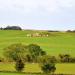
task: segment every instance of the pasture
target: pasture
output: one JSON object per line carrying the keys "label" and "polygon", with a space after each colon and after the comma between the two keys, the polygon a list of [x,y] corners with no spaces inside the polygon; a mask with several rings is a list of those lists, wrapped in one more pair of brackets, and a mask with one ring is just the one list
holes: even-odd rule
{"label": "pasture", "polygon": [[[35,44],[37,44],[50,55],[57,56],[60,54],[70,54],[70,55],[75,57],[75,33],[65,32],[50,32],[49,31],[50,35],[49,37],[27,37],[26,35],[31,33],[40,32],[45,32],[45,33],[48,31],[33,31],[29,30],[23,31],[19,31],[13,30],[15,31],[11,30],[0,30],[0,57],[3,57],[4,48],[5,48],[12,44],[17,43],[21,43],[26,45],[34,43]],[[61,75],[61,73],[66,74],[75,74],[75,64],[71,63],[73,64],[69,63],[65,63],[67,64],[56,64],[56,68],[57,68],[55,73],[58,74],[60,73]],[[23,72],[33,72],[35,73],[42,72],[38,64],[37,64],[31,64],[27,63],[26,67]],[[8,71],[15,72],[14,63],[0,63],[0,71]],[[25,75],[25,74],[21,73],[23,74],[18,73],[20,74],[16,73],[8,73],[0,72],[0,75]],[[29,75],[27,73],[26,75]],[[35,66],[35,65],[36,65],[36,69]]]}
{"label": "pasture", "polygon": [[[60,32],[50,32],[50,36],[48,37],[26,37],[26,34],[30,33],[41,32],[43,32],[41,31],[27,31],[29,30],[23,31],[18,31],[14,30],[16,31],[10,30],[11,31],[7,30],[4,31],[5,30],[3,30],[1,31],[0,32],[0,57],[2,57],[3,56],[4,48],[12,44],[17,43],[22,43],[26,45],[34,43],[35,44],[36,44],[40,45],[42,49],[46,51],[48,54],[57,56],[57,55],[61,53],[64,54],[62,53],[73,55],[71,56],[75,56],[75,33]],[[46,31],[42,31],[44,32],[46,32]]]}
{"label": "pasture", "polygon": [[[55,72],[55,74],[75,74],[75,64],[71,63],[66,63],[62,64],[64,63],[58,64],[60,63],[56,64],[56,68],[57,68]],[[23,71],[23,72],[28,73],[34,73],[34,74],[38,73],[42,73],[41,69],[39,65],[39,64],[36,63],[36,64],[32,64],[34,63],[30,64],[32,63],[26,63],[26,65]],[[15,68],[14,69],[15,64],[13,63],[0,63],[0,71],[2,71],[7,72],[8,70],[8,74],[5,74],[5,75],[9,75],[9,74],[12,75],[14,72],[15,74],[16,75],[17,75]],[[1,75],[1,73],[2,73],[4,72],[0,72],[0,74]],[[20,74],[22,75],[24,73]],[[36,65],[36,69],[35,66],[35,65]],[[11,73],[12,74],[10,74],[10,73]],[[27,75],[27,74],[26,73],[26,75]],[[3,74],[3,75],[4,75],[4,74]]]}

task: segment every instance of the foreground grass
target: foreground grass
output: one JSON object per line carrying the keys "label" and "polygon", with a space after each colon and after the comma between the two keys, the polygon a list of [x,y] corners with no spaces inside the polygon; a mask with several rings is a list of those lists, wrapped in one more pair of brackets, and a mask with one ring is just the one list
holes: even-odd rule
{"label": "foreground grass", "polygon": [[63,64],[64,63],[60,64],[56,64],[56,67],[57,69],[55,73],[60,74],[58,73],[69,74],[74,74],[75,75],[75,64],[71,63],[67,63]]}
{"label": "foreground grass", "polygon": [[28,75],[30,74],[25,74],[13,73],[8,73],[4,72],[6,73],[2,72],[1,71],[0,75]]}
{"label": "foreground grass", "polygon": [[[56,64],[56,69],[55,74],[75,74],[75,64],[71,63],[63,63],[61,64]],[[30,73],[42,73],[41,69],[39,65],[40,64],[33,64],[27,63],[23,71],[23,72]],[[15,64],[13,63],[0,63],[0,71],[4,71],[4,72],[8,71],[12,72],[16,72],[15,68]],[[1,74],[0,73],[0,75],[1,75]]]}
{"label": "foreground grass", "polygon": [[[3,73],[1,71],[0,75],[52,75],[50,74],[32,74],[20,73],[5,73],[7,72]],[[56,75],[75,75],[75,74],[53,74]]]}

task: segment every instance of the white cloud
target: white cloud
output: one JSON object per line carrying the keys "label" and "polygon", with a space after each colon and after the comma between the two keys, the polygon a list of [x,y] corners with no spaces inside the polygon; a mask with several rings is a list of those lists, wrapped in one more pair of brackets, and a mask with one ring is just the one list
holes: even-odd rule
{"label": "white cloud", "polygon": [[0,22],[9,24],[9,23],[13,24],[11,23],[15,24],[14,23],[18,24],[16,23],[20,24],[18,23],[22,24],[21,23],[25,24],[24,23],[28,25],[29,23],[29,25],[34,24],[42,25],[57,24],[57,25],[60,24],[58,25],[65,24],[63,25],[67,24],[65,25],[71,24],[75,24],[75,0],[0,0]]}
{"label": "white cloud", "polygon": [[[75,7],[75,0],[0,0],[0,7],[3,11],[3,8],[5,10],[9,10],[10,12],[10,10],[23,12],[26,13],[24,12],[28,13],[35,12],[35,11],[40,12],[47,12],[51,13],[52,11],[52,13],[58,11],[60,11],[61,7],[64,9],[66,8],[70,8]],[[41,7],[41,11],[40,9]]]}

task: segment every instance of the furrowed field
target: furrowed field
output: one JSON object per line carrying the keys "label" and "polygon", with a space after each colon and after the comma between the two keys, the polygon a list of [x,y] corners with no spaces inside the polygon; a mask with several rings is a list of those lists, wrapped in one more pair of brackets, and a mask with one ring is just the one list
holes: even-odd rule
{"label": "furrowed field", "polygon": [[[63,32],[50,32],[50,36],[48,37],[28,37],[25,35],[38,32],[47,32],[45,31],[29,31],[31,30],[27,31],[29,30],[23,31],[18,31],[14,30],[16,31],[10,30],[11,31],[7,30],[3,30],[1,31],[0,32],[0,57],[3,57],[4,48],[5,48],[12,44],[17,43],[22,43],[26,45],[34,43],[35,44],[36,44],[40,45],[42,49],[46,51],[49,55],[58,56],[60,54],[70,54],[70,55],[75,57],[75,33]],[[71,74],[75,74],[74,69],[75,71],[75,64],[58,64],[56,65],[57,69],[55,73],[63,73],[67,74],[65,73],[69,74],[67,73]],[[14,64],[12,65],[7,63],[7,64],[0,63],[0,71],[2,71],[2,69],[5,70],[3,69],[7,70],[10,69],[8,70],[13,70],[14,72],[14,67],[13,69]],[[11,73],[11,74],[7,73],[5,73],[1,72],[0,74],[1,75],[13,75],[13,74],[16,75],[25,75],[23,74]],[[34,72],[36,70],[39,72],[40,72],[40,70],[38,66],[36,64],[36,69],[35,69],[34,65],[32,68],[33,68],[31,72],[33,71]],[[28,66],[32,66],[28,64],[27,66],[28,68],[27,67],[28,71],[27,69],[26,72],[31,70],[30,69]],[[6,69],[4,68],[5,66],[6,68]]]}

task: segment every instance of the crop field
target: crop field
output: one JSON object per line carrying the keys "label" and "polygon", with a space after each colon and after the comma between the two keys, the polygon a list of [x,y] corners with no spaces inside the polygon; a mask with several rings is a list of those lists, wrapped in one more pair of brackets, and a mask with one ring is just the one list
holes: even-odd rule
{"label": "crop field", "polygon": [[64,53],[69,54],[73,56],[75,56],[75,33],[60,32],[50,32],[50,36],[48,37],[28,37],[25,35],[32,33],[39,32],[43,32],[41,31],[11,31],[13,30],[8,31],[10,30],[6,31],[7,30],[3,31],[4,30],[0,31],[0,57],[2,57],[3,56],[4,48],[12,44],[17,43],[22,43],[26,45],[34,43],[35,44],[36,44],[40,45],[42,49],[46,51],[48,54],[57,56],[58,54],[62,53],[63,54]]}
{"label": "crop field", "polygon": [[[1,31],[0,32],[0,57],[3,57],[4,48],[5,48],[12,44],[17,43],[21,43],[26,45],[34,43],[35,44],[37,44],[50,55],[57,56],[60,54],[70,54],[70,55],[75,57],[75,33],[65,32],[50,32],[49,31],[50,35],[49,37],[28,37],[25,35],[29,34],[39,32],[37,33],[41,32],[45,32],[45,33],[48,31],[33,31],[29,30],[23,31],[19,31],[13,30],[15,31],[11,30],[10,31],[8,30],[3,30]],[[73,64],[69,63],[65,63],[67,64],[56,64],[56,66],[57,68],[55,73],[71,74],[75,74],[75,64],[71,63]],[[38,64],[27,64],[25,70],[24,68],[24,72],[35,72],[33,73],[41,72],[41,69],[40,69]],[[14,73],[15,69],[14,67],[15,65],[11,63],[10,63],[0,63],[0,71],[13,71]],[[0,75],[26,75],[24,74],[12,73],[8,73],[0,72]],[[28,75],[30,74],[25,74]],[[35,67],[36,65],[36,69]]]}

